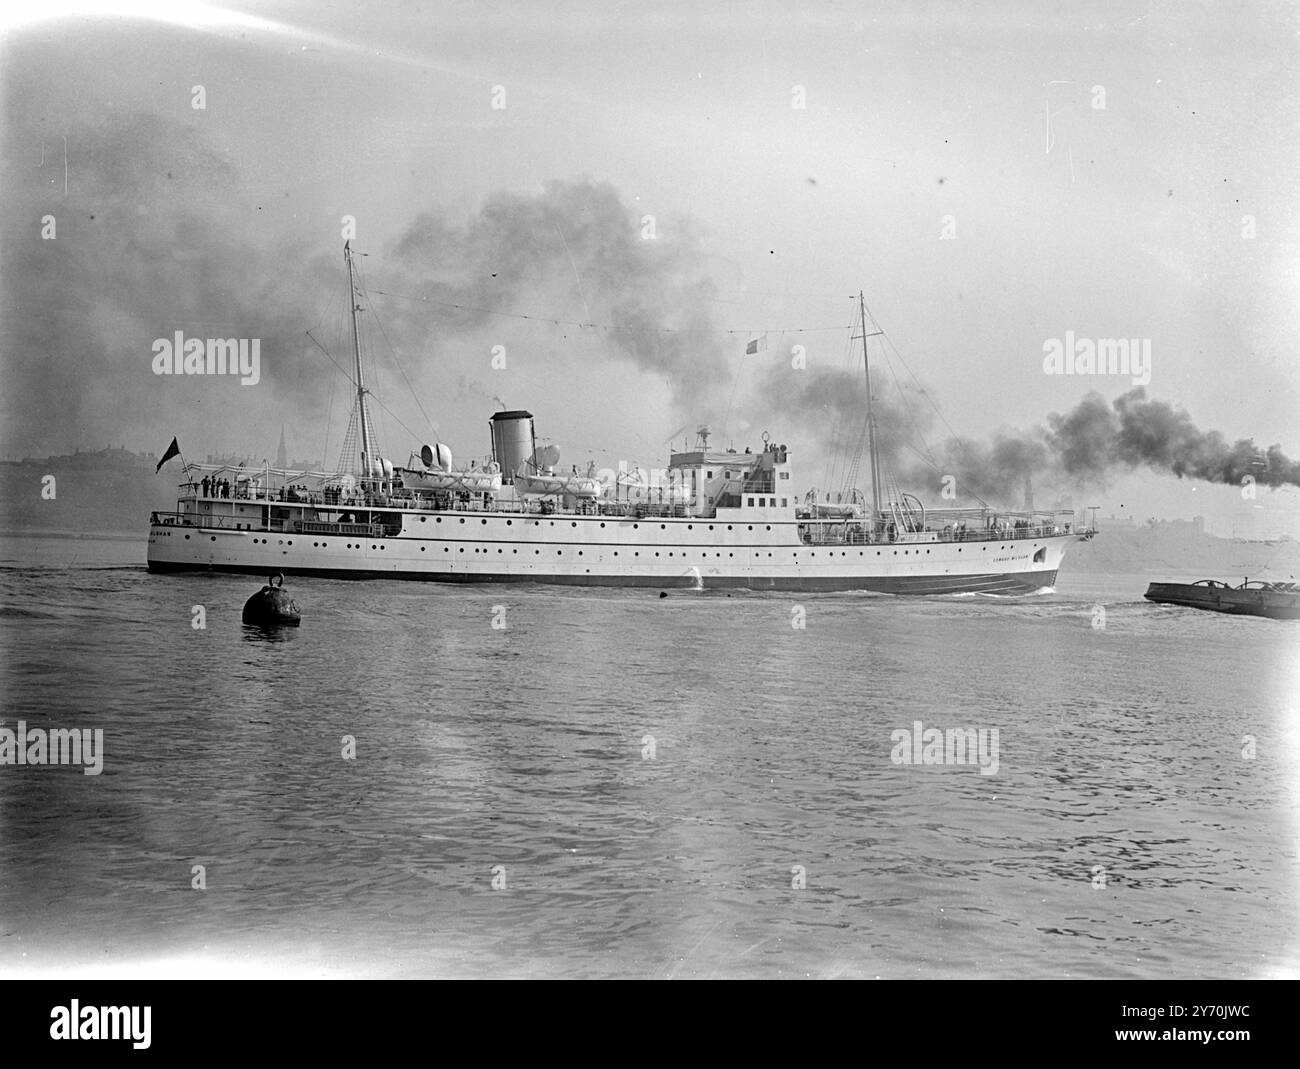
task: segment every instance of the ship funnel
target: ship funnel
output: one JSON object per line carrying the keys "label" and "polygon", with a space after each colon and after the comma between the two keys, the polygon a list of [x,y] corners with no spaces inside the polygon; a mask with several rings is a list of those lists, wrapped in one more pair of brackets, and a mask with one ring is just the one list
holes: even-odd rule
{"label": "ship funnel", "polygon": [[533,457],[535,446],[533,419],[531,413],[521,410],[496,412],[490,419],[493,453],[493,457],[503,474],[503,482],[512,483],[514,475],[523,463]]}

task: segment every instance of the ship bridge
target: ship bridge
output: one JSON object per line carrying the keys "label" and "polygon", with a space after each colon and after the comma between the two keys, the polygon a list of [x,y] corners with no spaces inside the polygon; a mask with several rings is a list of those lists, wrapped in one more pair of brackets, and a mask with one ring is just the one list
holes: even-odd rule
{"label": "ship bridge", "polygon": [[713,517],[719,508],[792,510],[796,503],[791,487],[787,448],[783,445],[766,442],[762,451],[755,453],[748,449],[742,453],[731,450],[718,452],[702,449],[670,455],[669,478],[687,488],[691,508],[695,515]]}

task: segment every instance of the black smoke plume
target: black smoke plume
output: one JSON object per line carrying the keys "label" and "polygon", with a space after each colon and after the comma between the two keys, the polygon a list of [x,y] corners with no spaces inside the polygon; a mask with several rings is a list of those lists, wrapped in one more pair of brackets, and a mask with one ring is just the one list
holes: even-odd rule
{"label": "black smoke plume", "polygon": [[[1,250],[4,392],[1,452],[23,456],[120,443],[142,430],[158,447],[189,425],[192,449],[273,448],[282,421],[323,412],[339,376],[306,335],[332,303],[346,309],[341,239],[324,242],[322,234],[339,234],[339,217],[317,220],[312,232],[285,233],[267,222],[261,207],[276,192],[248,188],[240,161],[214,147],[200,128],[146,114],[91,127],[48,130],[36,119],[9,117],[3,179],[17,220]],[[488,311],[547,316],[582,324],[562,327],[566,346],[575,334],[591,341],[578,358],[625,361],[668,382],[688,419],[696,417],[695,395],[717,397],[726,378],[703,253],[688,225],[641,218],[608,183],[578,179],[549,183],[536,195],[496,193],[466,219],[454,220],[431,205],[412,205],[412,223],[389,248],[364,263],[368,285],[442,302],[436,306],[374,298],[386,335],[418,390],[465,369],[447,361],[481,340],[486,325],[507,322]],[[152,374],[152,344],[181,330],[187,337],[260,338],[262,382],[258,386]],[[67,132],[71,183],[63,190],[62,135]],[[57,237],[43,240],[39,223],[46,214],[54,217]]]}
{"label": "black smoke plume", "polygon": [[[1247,476],[1268,487],[1300,486],[1300,463],[1287,457],[1277,444],[1261,450],[1251,438],[1229,442],[1220,432],[1199,430],[1186,412],[1160,400],[1149,399],[1140,386],[1110,402],[1092,392],[1069,412],[1049,414],[1045,424],[1027,430],[1004,428],[985,441],[934,434],[935,416],[919,389],[891,397],[881,390],[873,397],[879,456],[902,488],[934,493],[943,488],[945,476],[953,476],[959,501],[1019,505],[1027,482],[1039,488],[1063,490],[1101,486],[1114,477],[1140,468],[1213,483],[1240,485]],[[761,395],[768,408],[816,430],[819,445],[828,454],[841,456],[864,448],[865,381],[861,372],[817,367],[795,373],[775,366],[761,378]],[[869,480],[863,473],[856,480],[864,488]]]}
{"label": "black smoke plume", "polygon": [[445,214],[426,212],[414,221],[386,257],[385,277],[401,276],[401,283],[432,303],[437,317],[409,310],[404,320],[428,348],[436,334],[509,330],[509,313],[537,316],[541,311],[563,321],[567,333],[586,332],[608,353],[669,381],[682,414],[700,418],[697,399],[715,394],[727,377],[720,332],[713,315],[714,284],[705,271],[706,257],[689,225],[638,218],[609,183],[579,179],[547,182],[539,195],[496,193],[465,221],[450,221]]}

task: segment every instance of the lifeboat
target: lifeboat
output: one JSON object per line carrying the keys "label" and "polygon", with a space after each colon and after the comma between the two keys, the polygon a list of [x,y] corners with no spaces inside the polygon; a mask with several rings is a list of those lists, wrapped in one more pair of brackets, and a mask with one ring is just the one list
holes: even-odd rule
{"label": "lifeboat", "polygon": [[520,494],[531,496],[555,495],[560,494],[581,499],[595,499],[600,496],[602,487],[599,480],[587,476],[571,475],[565,476],[546,473],[526,474],[522,466],[520,470],[515,476],[514,485]]}
{"label": "lifeboat", "polygon": [[601,495],[603,485],[597,478],[587,475],[556,475],[553,468],[559,462],[560,452],[555,445],[546,445],[536,449],[532,459],[521,462],[512,483],[521,495],[534,496],[564,495],[571,498],[593,500]]}
{"label": "lifeboat", "polygon": [[502,476],[499,466],[493,462],[485,467],[466,470],[453,470],[451,450],[443,443],[438,443],[433,447],[424,444],[418,456],[423,468],[414,468],[415,454],[411,459],[411,467],[395,469],[406,488],[442,491],[497,494],[502,488]]}

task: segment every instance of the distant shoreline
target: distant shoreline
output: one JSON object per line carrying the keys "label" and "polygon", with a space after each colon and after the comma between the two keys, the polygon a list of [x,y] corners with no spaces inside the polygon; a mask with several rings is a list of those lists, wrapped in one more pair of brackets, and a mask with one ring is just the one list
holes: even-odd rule
{"label": "distant shoreline", "polygon": [[18,529],[0,529],[0,539],[19,537],[33,537],[54,538],[70,540],[99,540],[147,542],[147,533],[124,531],[98,531],[92,532],[61,529],[40,529],[20,528]]}

